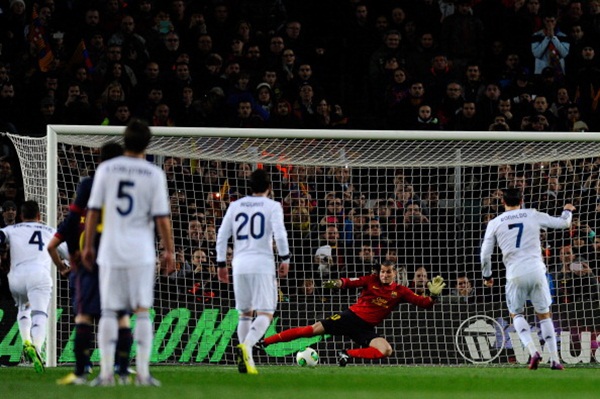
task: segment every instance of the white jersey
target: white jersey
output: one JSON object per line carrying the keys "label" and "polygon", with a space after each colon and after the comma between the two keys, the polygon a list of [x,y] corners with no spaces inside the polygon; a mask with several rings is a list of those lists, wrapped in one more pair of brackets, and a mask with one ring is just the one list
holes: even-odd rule
{"label": "white jersey", "polygon": [[102,162],[99,166],[95,175],[92,189],[87,209],[102,210],[102,236],[98,250],[97,260],[99,265],[106,267],[124,267],[150,264],[154,266],[156,257],[155,240],[155,217],[168,216],[170,211],[165,173],[158,167],[143,159],[123,156]]}
{"label": "white jersey", "polygon": [[11,273],[15,272],[22,268],[30,268],[35,268],[50,275],[52,260],[46,249],[47,243],[51,240],[55,233],[55,229],[37,222],[23,222],[0,229],[3,233],[4,237],[1,242],[10,245]]}
{"label": "white jersey", "polygon": [[481,257],[483,277],[492,275],[491,266],[491,258],[497,241],[503,256],[503,262],[506,268],[506,279],[511,279],[536,271],[547,272],[542,256],[542,251],[540,239],[540,228],[566,228],[571,225],[572,213],[565,210],[560,217],[553,217],[545,213],[539,212],[534,209],[519,209],[505,212],[495,218],[488,223],[481,249]]}
{"label": "white jersey", "polygon": [[247,196],[230,204],[218,232],[216,245],[218,262],[223,262],[226,258],[227,240],[233,235],[234,248],[233,259],[233,275],[254,273],[275,275],[275,263],[273,249],[273,238],[276,243],[279,256],[289,256],[289,248],[286,229],[284,225],[283,210],[281,204],[266,197],[260,196]]}

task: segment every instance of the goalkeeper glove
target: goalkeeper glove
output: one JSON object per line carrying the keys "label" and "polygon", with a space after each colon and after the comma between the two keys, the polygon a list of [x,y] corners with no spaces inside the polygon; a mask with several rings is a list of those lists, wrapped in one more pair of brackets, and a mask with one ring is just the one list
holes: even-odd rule
{"label": "goalkeeper glove", "polygon": [[338,288],[337,283],[338,280],[328,280],[324,282],[323,283],[323,288],[327,288],[330,289],[334,288]]}
{"label": "goalkeeper glove", "polygon": [[438,275],[438,276],[434,277],[432,281],[428,282],[427,286],[429,290],[430,294],[430,296],[436,297],[440,295],[443,289],[446,285],[443,278],[442,277]]}

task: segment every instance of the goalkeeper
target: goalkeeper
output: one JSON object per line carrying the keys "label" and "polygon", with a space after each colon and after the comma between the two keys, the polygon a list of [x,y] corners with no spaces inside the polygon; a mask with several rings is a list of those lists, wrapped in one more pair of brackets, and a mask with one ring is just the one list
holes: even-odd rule
{"label": "goalkeeper", "polygon": [[378,359],[390,356],[393,350],[388,341],[376,333],[375,327],[383,321],[399,304],[408,302],[425,309],[432,308],[445,286],[443,278],[438,276],[428,283],[428,287],[430,296],[419,296],[408,288],[396,283],[397,272],[396,265],[389,261],[384,261],[380,266],[379,273],[355,278],[345,278],[327,281],[323,284],[324,288],[363,288],[356,303],[343,312],[335,314],[310,326],[289,329],[268,337],[256,344],[263,347],[276,343],[292,341],[298,338],[327,334],[348,336],[361,347],[356,349],[343,350],[338,353],[338,366],[345,367],[350,358]]}

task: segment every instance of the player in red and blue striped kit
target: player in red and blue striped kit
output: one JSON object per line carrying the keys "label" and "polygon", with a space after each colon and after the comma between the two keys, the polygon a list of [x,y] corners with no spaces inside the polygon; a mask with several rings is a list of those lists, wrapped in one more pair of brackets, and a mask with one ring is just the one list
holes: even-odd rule
{"label": "player in red and blue striped kit", "polygon": [[326,281],[323,286],[327,288],[363,288],[356,303],[343,312],[335,314],[310,326],[289,329],[264,339],[259,345],[265,346],[280,342],[287,342],[299,338],[326,334],[335,335],[342,335],[350,338],[360,346],[360,348],[340,351],[338,355],[338,365],[344,368],[351,357],[371,359],[377,359],[387,357],[392,354],[392,347],[386,339],[377,334],[375,327],[388,317],[395,308],[401,303],[410,303],[422,308],[428,309],[434,306],[445,285],[442,277],[437,276],[427,285],[431,296],[421,296],[416,294],[408,288],[396,283],[397,272],[395,264],[389,261],[384,261],[380,267],[379,273],[360,277]]}
{"label": "player in red and blue striped kit", "polygon": [[[87,203],[91,193],[92,185],[94,180],[92,176],[82,180],[78,187],[74,201],[70,206],[69,213],[48,245],[48,251],[62,274],[68,271],[73,311],[75,315],[75,336],[74,340],[75,364],[75,371],[56,381],[60,385],[80,385],[88,382],[85,375],[90,364],[90,357],[93,346],[93,322],[99,318],[101,312],[98,276],[98,268],[88,269],[81,264],[80,253],[87,209]],[[127,378],[129,362],[129,355],[133,339],[128,320],[120,326],[117,353],[117,364],[120,376]],[[116,143],[108,143],[101,148],[100,160],[104,161],[122,155],[123,151],[122,147]],[[61,242],[67,242],[70,258],[70,269],[65,268],[56,250]]]}

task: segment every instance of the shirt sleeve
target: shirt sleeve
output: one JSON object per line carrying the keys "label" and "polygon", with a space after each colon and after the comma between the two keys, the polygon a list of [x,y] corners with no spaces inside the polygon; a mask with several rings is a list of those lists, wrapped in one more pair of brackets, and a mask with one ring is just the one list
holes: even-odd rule
{"label": "shirt sleeve", "polygon": [[230,205],[228,209],[225,214],[220,227],[218,231],[216,242],[217,262],[225,262],[226,260],[227,243],[232,234],[232,212],[233,205]]}
{"label": "shirt sleeve", "polygon": [[87,207],[88,201],[90,197],[93,180],[90,178],[85,178],[80,184],[77,189],[76,195],[74,200],[70,207],[70,211],[79,215],[83,215]]}
{"label": "shirt sleeve", "polygon": [[105,170],[106,168],[104,163],[99,165],[94,178],[94,182],[92,186],[91,193],[87,205],[89,209],[97,210],[101,210],[105,200],[104,195],[106,191],[104,188],[105,182]]}
{"label": "shirt sleeve", "polygon": [[564,210],[560,217],[554,217],[542,212],[537,212],[536,216],[537,216],[540,226],[548,228],[559,229],[563,229],[567,228],[571,226],[572,218],[572,212]]}
{"label": "shirt sleeve", "polygon": [[289,256],[290,253],[287,232],[284,222],[283,209],[280,203],[276,203],[273,210],[272,219],[272,226],[279,256]]}
{"label": "shirt sleeve", "polygon": [[168,189],[166,181],[166,176],[161,169],[157,174],[157,191],[153,199],[153,208],[152,213],[154,217],[167,216],[170,214],[169,200]]}
{"label": "shirt sleeve", "polygon": [[482,275],[485,277],[490,277],[492,274],[492,264],[491,260],[493,252],[495,247],[496,241],[494,233],[494,225],[492,220],[488,224],[482,244],[481,249],[481,257]]}

